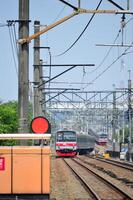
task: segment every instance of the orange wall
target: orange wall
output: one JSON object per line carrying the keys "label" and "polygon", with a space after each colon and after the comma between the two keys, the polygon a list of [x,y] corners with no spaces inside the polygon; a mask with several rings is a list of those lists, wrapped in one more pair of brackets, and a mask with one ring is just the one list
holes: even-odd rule
{"label": "orange wall", "polygon": [[1,195],[3,193],[11,193],[11,149],[10,147],[8,148],[3,147],[2,150],[0,147],[0,157],[4,157],[5,161],[5,168],[4,170],[0,170],[0,191]]}
{"label": "orange wall", "polygon": [[[4,148],[0,147],[0,155],[5,158],[5,170],[1,171],[0,172],[0,194],[4,193],[23,194],[49,194],[50,192],[50,148],[48,147],[24,147],[20,146],[22,147],[13,147],[12,150],[12,155],[11,152],[11,148],[7,147],[8,148]],[[11,160],[11,156],[12,158],[12,163]]]}

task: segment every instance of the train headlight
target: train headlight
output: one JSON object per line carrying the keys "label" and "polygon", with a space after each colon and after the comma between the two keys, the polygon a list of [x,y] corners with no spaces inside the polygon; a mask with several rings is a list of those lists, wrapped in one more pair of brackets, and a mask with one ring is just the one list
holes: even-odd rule
{"label": "train headlight", "polygon": [[60,147],[58,146],[56,146],[56,150],[60,150]]}

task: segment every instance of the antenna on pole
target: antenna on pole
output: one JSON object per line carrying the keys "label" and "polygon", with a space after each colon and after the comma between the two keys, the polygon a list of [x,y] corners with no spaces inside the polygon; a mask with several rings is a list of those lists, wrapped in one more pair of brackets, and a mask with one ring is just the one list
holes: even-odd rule
{"label": "antenna on pole", "polygon": [[123,41],[124,33],[125,21],[125,14],[123,14],[122,17],[121,25],[122,35],[122,44],[123,46]]}

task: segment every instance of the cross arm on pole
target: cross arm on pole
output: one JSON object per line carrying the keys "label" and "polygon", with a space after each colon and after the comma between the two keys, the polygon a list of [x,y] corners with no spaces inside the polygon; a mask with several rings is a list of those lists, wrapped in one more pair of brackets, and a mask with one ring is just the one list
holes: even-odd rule
{"label": "cross arm on pole", "polygon": [[66,89],[62,90],[64,91],[59,92],[54,96],[50,98],[44,102],[42,103],[44,104],[52,100],[53,99],[66,91],[68,90]]}
{"label": "cross arm on pole", "polygon": [[[51,81],[65,73],[76,67],[77,67],[77,65],[73,65],[73,66],[66,70],[57,75],[50,79],[39,85],[38,88],[39,88],[43,85]],[[89,66],[94,66],[94,64],[90,64]]]}
{"label": "cross arm on pole", "polygon": [[30,40],[32,40],[47,32],[48,31],[57,26],[60,24],[61,24],[66,21],[78,14],[80,13],[78,11],[74,11],[74,12],[67,16],[65,16],[65,17],[50,25],[46,27],[40,31],[26,38],[19,39],[18,42],[19,44],[23,45],[24,43],[28,43],[32,41]]}
{"label": "cross arm on pole", "polygon": [[39,88],[43,85],[51,81],[65,73],[70,70],[76,67],[76,65],[73,66],[59,74],[50,79],[46,81],[37,87]]}
{"label": "cross arm on pole", "polygon": [[78,8],[63,0],[59,0],[73,8],[74,10],[75,11],[70,14],[71,15],[66,16],[63,18],[52,24],[48,26],[36,33],[26,38],[19,39],[18,42],[19,44],[24,45],[22,44],[31,42],[31,40],[36,38],[48,31],[57,26],[63,23],[73,17],[79,14],[84,14],[82,13],[87,14],[87,13],[90,14],[94,14],[92,13],[99,14],[133,14],[133,11],[131,10],[125,10],[120,6],[111,0],[108,0],[112,3],[116,5],[114,6],[116,6],[121,10],[89,10],[80,8],[80,7]]}

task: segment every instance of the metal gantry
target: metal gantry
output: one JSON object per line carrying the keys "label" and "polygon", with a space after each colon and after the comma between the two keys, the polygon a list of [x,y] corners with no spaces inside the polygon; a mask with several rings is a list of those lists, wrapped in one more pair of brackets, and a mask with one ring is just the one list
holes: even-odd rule
{"label": "metal gantry", "polygon": [[[66,92],[61,94],[57,97],[53,98],[52,97],[52,95],[56,96],[54,95],[58,92],[54,90],[49,91],[52,99],[50,106],[46,104],[47,110],[48,110],[54,115],[59,116],[64,113],[64,117],[61,117],[63,118],[59,120],[57,116],[57,121],[62,121],[63,126],[68,126],[68,123],[71,128],[73,127],[79,129],[83,128],[81,129],[87,130],[88,127],[90,127],[96,131],[101,130],[106,131],[110,136],[114,142],[113,150],[115,151],[115,146],[116,138],[119,138],[118,137],[117,133],[119,129],[123,129],[124,128],[124,124],[127,123],[128,125],[128,120],[125,120],[125,113],[128,109],[129,104],[128,99],[128,90],[126,87],[124,90],[100,91],[65,91]],[[45,95],[47,96],[49,92],[45,91]],[[130,103],[132,108],[132,100]],[[132,89],[130,95],[132,96]]]}

